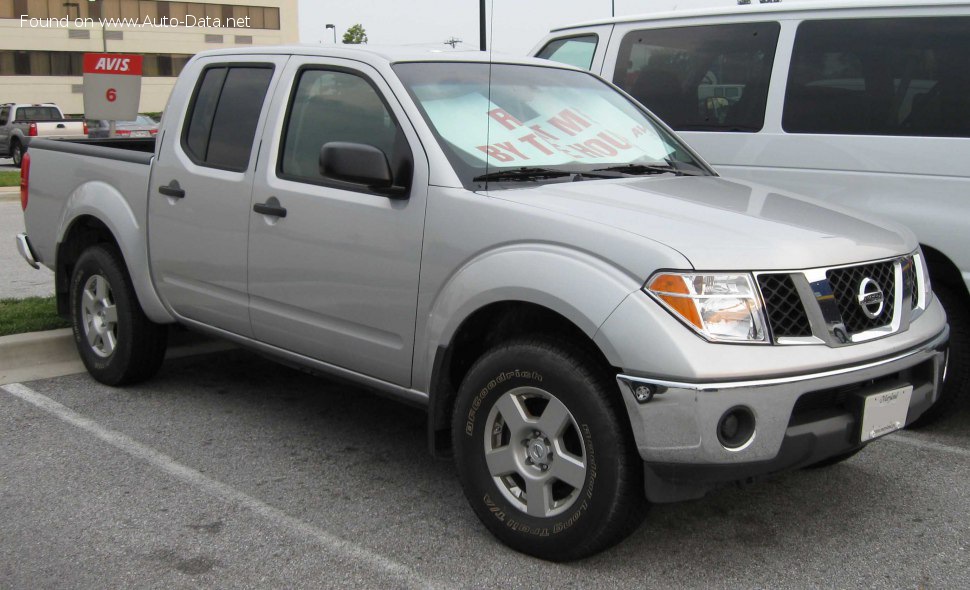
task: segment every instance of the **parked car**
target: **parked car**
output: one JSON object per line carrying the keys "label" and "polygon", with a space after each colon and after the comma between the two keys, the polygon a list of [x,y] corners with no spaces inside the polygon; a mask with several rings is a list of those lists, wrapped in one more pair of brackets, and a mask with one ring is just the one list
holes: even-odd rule
{"label": "parked car", "polygon": [[14,165],[19,167],[29,142],[35,138],[47,138],[56,139],[87,136],[87,127],[83,120],[66,118],[57,105],[52,103],[28,104],[5,103],[0,106],[0,157],[12,158]]}
{"label": "parked car", "polygon": [[556,29],[535,47],[533,54],[600,72],[659,116],[723,174],[807,194],[888,217],[912,227],[919,238],[937,294],[946,309],[951,328],[951,361],[943,398],[921,423],[946,415],[970,399],[970,170],[966,164],[970,143],[970,2],[838,2],[737,6],[618,18]]}
{"label": "parked car", "polygon": [[[138,115],[135,120],[127,121],[117,121],[115,124],[115,137],[153,137],[158,133],[159,123],[147,115]],[[87,122],[88,126],[88,138],[108,138],[110,135],[110,121],[104,120],[92,120]]]}
{"label": "parked car", "polygon": [[936,401],[945,367],[948,330],[914,235],[900,225],[858,218],[842,209],[749,182],[723,179],[644,108],[591,73],[534,59],[489,57],[487,53],[324,47],[234,49],[201,53],[189,61],[174,87],[154,153],[67,141],[38,141],[22,168],[26,232],[17,238],[25,259],[54,269],[58,310],[71,317],[80,356],[94,378],[114,386],[151,377],[163,362],[167,324],[176,323],[239,343],[292,365],[349,379],[427,410],[429,447],[437,455],[453,454],[459,478],[474,512],[495,536],[520,551],[551,560],[579,559],[616,543],[639,525],[648,503],[696,498],[725,483],[846,459],[879,437],[917,419]]}

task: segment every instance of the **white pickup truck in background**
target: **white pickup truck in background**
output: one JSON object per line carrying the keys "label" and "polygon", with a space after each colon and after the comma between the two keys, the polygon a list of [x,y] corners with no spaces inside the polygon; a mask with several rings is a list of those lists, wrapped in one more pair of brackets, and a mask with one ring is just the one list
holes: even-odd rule
{"label": "white pickup truck in background", "polygon": [[52,103],[26,104],[7,103],[0,105],[0,157],[11,157],[15,166],[20,167],[23,155],[26,151],[31,138],[61,139],[80,138],[87,136],[88,130],[85,121],[81,119],[67,119],[57,105]]}

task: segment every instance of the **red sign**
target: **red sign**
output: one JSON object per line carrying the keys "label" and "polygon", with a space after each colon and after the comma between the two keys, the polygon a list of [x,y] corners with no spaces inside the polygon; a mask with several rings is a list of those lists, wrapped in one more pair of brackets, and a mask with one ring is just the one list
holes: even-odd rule
{"label": "red sign", "polygon": [[129,54],[109,54],[85,53],[83,63],[83,73],[88,74],[102,74],[142,76],[142,56]]}

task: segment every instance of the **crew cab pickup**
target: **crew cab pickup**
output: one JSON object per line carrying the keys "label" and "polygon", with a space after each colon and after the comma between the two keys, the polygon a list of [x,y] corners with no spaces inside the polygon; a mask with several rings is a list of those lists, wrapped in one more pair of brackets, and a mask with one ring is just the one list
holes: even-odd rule
{"label": "crew cab pickup", "polygon": [[931,292],[923,257],[912,232],[896,225],[748,182],[723,180],[666,126],[625,94],[593,74],[542,60],[396,49],[285,47],[212,51],[191,58],[174,87],[157,139],[101,142],[37,141],[21,174],[27,233],[17,237],[23,257],[54,269],[59,312],[71,316],[79,354],[95,379],[117,385],[151,377],[162,364],[168,324],[179,323],[312,371],[349,379],[427,410],[429,447],[435,455],[451,456],[474,513],[494,535],[519,550],[550,560],[580,559],[619,541],[640,523],[649,503],[696,498],[725,483],[846,459],[876,439],[918,418],[937,398],[946,365],[948,331],[944,311]]}
{"label": "crew cab pickup", "polygon": [[8,103],[0,105],[0,157],[11,157],[14,165],[19,167],[29,142],[36,138],[59,139],[85,137],[88,132],[86,124],[83,120],[66,118],[58,106],[52,103],[32,104],[23,104]]}

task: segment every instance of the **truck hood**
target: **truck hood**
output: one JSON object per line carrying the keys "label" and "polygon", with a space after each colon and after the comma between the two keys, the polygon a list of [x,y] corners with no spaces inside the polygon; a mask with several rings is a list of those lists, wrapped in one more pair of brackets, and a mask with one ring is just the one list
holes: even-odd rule
{"label": "truck hood", "polygon": [[855,211],[757,184],[717,177],[670,176],[544,184],[533,188],[490,191],[490,196],[585,219],[639,235],[677,250],[698,270],[766,270],[799,269],[855,263],[906,254],[918,247],[915,236],[907,228],[861,211]]}

